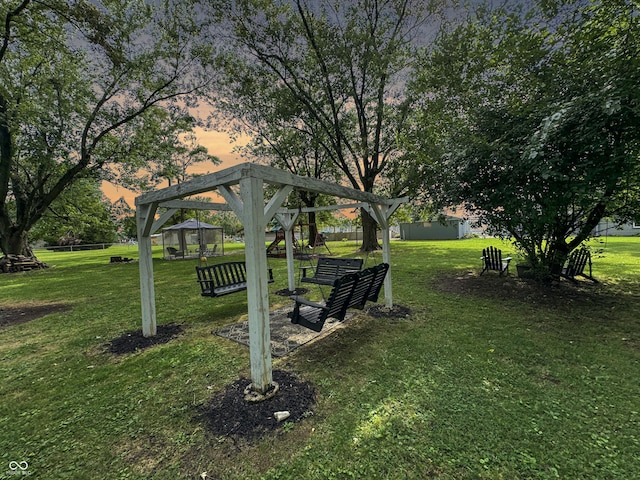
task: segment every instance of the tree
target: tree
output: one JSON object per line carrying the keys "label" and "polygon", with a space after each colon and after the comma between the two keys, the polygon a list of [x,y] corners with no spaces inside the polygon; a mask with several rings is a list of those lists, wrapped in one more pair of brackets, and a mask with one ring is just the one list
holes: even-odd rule
{"label": "tree", "polygon": [[0,248],[4,253],[29,254],[28,234],[58,197],[79,178],[97,178],[108,173],[113,164],[123,164],[140,157],[149,144],[135,142],[144,126],[145,115],[154,108],[164,107],[176,118],[181,109],[195,105],[194,94],[211,79],[199,59],[211,57],[201,40],[201,26],[192,14],[193,2],[133,2],[117,0],[97,5],[86,0],[41,2],[30,0],[8,0],[0,5],[0,211]]}
{"label": "tree", "polygon": [[[231,124],[232,132],[247,134],[251,137],[250,141],[238,149],[257,161],[287,170],[296,175],[304,176],[338,182],[340,178],[339,171],[327,157],[322,138],[323,132],[291,98],[291,92],[285,87],[252,82],[243,82],[238,85],[232,82],[228,85],[234,90],[229,96],[236,99],[232,102],[220,102],[220,112],[235,117],[237,121]],[[290,208],[318,206],[322,195],[316,192],[296,191],[290,195],[289,204]],[[315,212],[309,212],[307,239],[315,239],[317,233]],[[303,117],[307,117],[303,123],[299,120]]]}
{"label": "tree", "polygon": [[199,121],[189,115],[176,116],[162,108],[154,107],[147,110],[141,117],[141,125],[132,132],[129,141],[120,155],[129,161],[114,165],[109,174],[110,179],[134,191],[148,191],[164,183],[170,185],[181,183],[193,177],[190,168],[199,164],[208,163],[213,166],[221,164],[221,159],[208,153],[208,149],[198,143],[194,130]]}
{"label": "tree", "polygon": [[637,7],[630,2],[540,2],[531,11],[478,9],[474,18],[442,34],[425,59],[419,75],[411,85],[416,104],[411,133],[404,140],[431,174],[424,190],[440,205],[463,206],[499,235],[512,238],[533,266],[557,275],[570,252],[586,240],[603,216],[617,216],[622,222],[636,212],[640,190],[640,104],[639,19]]}
{"label": "tree", "polygon": [[233,211],[218,211],[209,214],[205,219],[206,222],[216,226],[222,226],[225,235],[234,236],[238,234],[243,228],[240,221]]}
{"label": "tree", "polygon": [[[247,99],[245,92],[254,92],[252,99],[267,103],[259,119],[242,117],[254,127],[258,121],[273,125],[272,113],[276,112],[277,125],[295,133],[296,145],[310,145],[303,153],[298,151],[300,161],[318,153],[318,163],[330,161],[334,167],[327,175],[339,171],[342,177],[338,179],[359,190],[380,193],[380,180],[399,155],[396,138],[403,125],[406,110],[402,108],[402,81],[413,60],[414,39],[428,16],[437,13],[442,2],[435,0],[427,2],[411,0],[336,2],[236,0],[228,7],[234,42],[231,54],[236,60],[227,62],[226,66],[233,74],[226,77],[234,82],[225,93],[229,94],[228,102],[240,104]],[[363,250],[378,249],[375,221],[363,210],[362,215],[364,230]],[[269,139],[269,146],[281,147],[291,137],[271,131],[261,130]],[[386,194],[399,195],[405,193],[399,188]]]}
{"label": "tree", "polygon": [[[340,172],[327,156],[326,136],[321,127],[295,98],[289,88],[273,81],[271,72],[259,73],[264,67],[244,60],[232,54],[225,63],[226,79],[223,99],[216,104],[218,114],[232,138],[238,135],[250,136],[250,140],[236,150],[256,161],[287,170],[296,175],[305,176],[336,182],[340,182]],[[289,208],[318,206],[322,195],[316,192],[296,191],[289,196]],[[307,239],[315,239],[317,234],[315,212],[309,212]],[[235,119],[231,123],[228,118]],[[236,81],[239,77],[244,80]]]}
{"label": "tree", "polygon": [[97,243],[113,243],[116,239],[116,224],[111,215],[110,204],[101,192],[99,182],[94,179],[80,179],[74,183],[55,200],[30,233],[30,240],[43,239],[48,245],[59,245],[62,238],[73,239],[74,243],[92,244]]}

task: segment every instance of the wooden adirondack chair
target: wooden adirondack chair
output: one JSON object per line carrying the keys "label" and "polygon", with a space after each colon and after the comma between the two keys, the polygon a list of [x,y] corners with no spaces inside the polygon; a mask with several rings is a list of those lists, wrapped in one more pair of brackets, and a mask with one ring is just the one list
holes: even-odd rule
{"label": "wooden adirondack chair", "polygon": [[[597,280],[592,277],[592,262],[590,252],[584,248],[580,248],[582,249],[576,250],[569,255],[566,266],[562,269],[561,276],[573,281],[575,281],[575,276],[582,276],[592,281],[597,283]],[[588,264],[589,271],[588,275],[583,271]]]}
{"label": "wooden adirondack chair", "polygon": [[483,269],[480,274],[481,275],[485,272],[489,270],[493,270],[498,271],[501,276],[504,272],[508,273],[509,264],[512,258],[510,257],[502,258],[502,254],[501,250],[491,246],[483,250],[483,254],[482,258],[483,262]]}

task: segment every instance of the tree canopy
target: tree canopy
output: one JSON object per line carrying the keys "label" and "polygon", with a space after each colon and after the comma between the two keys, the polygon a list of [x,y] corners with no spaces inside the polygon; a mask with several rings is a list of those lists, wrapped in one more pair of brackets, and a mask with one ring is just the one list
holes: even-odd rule
{"label": "tree canopy", "polygon": [[570,252],[586,240],[603,216],[615,216],[622,222],[637,212],[640,189],[640,75],[639,12],[633,2],[539,2],[527,10],[520,8],[479,9],[465,22],[442,33],[432,49],[425,54],[420,72],[411,85],[415,101],[411,131],[403,141],[429,173],[424,192],[440,206],[462,206],[498,235],[513,238],[530,262],[552,273],[559,270]]}
{"label": "tree canopy", "polygon": [[[391,0],[382,2],[279,1],[238,0],[229,2],[230,36],[230,57],[225,63],[227,87],[222,96],[224,112],[240,120],[245,133],[259,137],[262,146],[299,160],[293,168],[308,168],[313,175],[342,182],[362,191],[402,195],[404,186],[384,184],[385,174],[400,154],[396,140],[405,118],[403,83],[414,59],[415,39],[429,17],[440,12],[442,1]],[[363,212],[364,241],[362,249],[369,250],[377,247],[375,222]],[[313,159],[312,169],[304,163]]]}
{"label": "tree canopy", "polygon": [[98,3],[84,0],[41,2],[29,0],[7,0],[0,5],[0,247],[4,253],[28,253],[28,233],[57,198],[76,181],[83,178],[100,179],[114,164],[123,164],[138,158],[156,140],[147,138],[142,143],[140,133],[149,117],[146,113],[161,106],[174,117],[184,116],[181,110],[195,105],[195,94],[213,78],[200,60],[210,58],[199,20],[192,15],[195,2],[133,2],[122,0]]}
{"label": "tree canopy", "polygon": [[38,223],[31,229],[29,237],[30,241],[43,240],[47,245],[112,243],[117,240],[117,226],[111,212],[110,203],[105,199],[98,182],[93,179],[80,179],[67,188],[49,207]]}

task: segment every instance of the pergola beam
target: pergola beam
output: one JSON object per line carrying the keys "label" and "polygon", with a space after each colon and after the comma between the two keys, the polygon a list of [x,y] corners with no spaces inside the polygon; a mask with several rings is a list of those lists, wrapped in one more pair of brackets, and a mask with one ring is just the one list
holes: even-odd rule
{"label": "pergola beam", "polygon": [[206,202],[194,200],[175,200],[167,202],[160,202],[158,206],[163,208],[178,209],[207,210],[232,211],[232,208],[228,204],[224,203]]}
{"label": "pergola beam", "polygon": [[162,214],[152,225],[149,233],[152,234],[159,230],[173,215],[173,214],[179,210],[176,208],[170,208]]}
{"label": "pergola beam", "polygon": [[143,194],[136,199],[136,205],[142,205],[157,202],[166,202],[210,191],[224,185],[229,186],[239,184],[241,179],[250,177],[261,178],[264,183],[278,186],[289,185],[295,188],[368,203],[391,204],[392,200],[370,193],[308,177],[302,177],[271,167],[250,163],[244,163],[221,171],[201,176],[179,184],[159,190]]}

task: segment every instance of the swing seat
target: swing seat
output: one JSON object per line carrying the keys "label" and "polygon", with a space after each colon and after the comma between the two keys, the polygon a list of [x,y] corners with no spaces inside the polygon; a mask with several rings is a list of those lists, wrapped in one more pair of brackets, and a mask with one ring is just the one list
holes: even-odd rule
{"label": "swing seat", "polygon": [[302,271],[302,275],[301,282],[312,283],[322,285],[333,285],[336,279],[348,274],[357,272],[361,270],[363,264],[363,260],[359,258],[342,258],[320,257],[314,270],[313,276],[307,276],[307,270],[314,267],[301,267]]}
{"label": "swing seat", "polygon": [[328,318],[335,318],[340,321],[344,320],[354,289],[358,280],[358,274],[346,274],[334,281],[332,290],[327,300],[324,304],[312,302],[300,296],[293,296],[291,297],[295,302],[294,310],[288,314],[292,324],[299,324],[319,333]]}
{"label": "swing seat", "polygon": [[389,264],[385,263],[384,263],[365,269],[357,273],[358,279],[348,308],[364,309],[366,301],[377,302],[385,278],[389,268]]}
{"label": "swing seat", "polygon": [[[245,262],[227,262],[209,266],[195,267],[199,283],[202,291],[200,295],[210,297],[217,297],[246,290],[247,289],[246,270]],[[272,269],[268,269],[269,273],[268,283],[273,283],[274,279]]]}
{"label": "swing seat", "polygon": [[351,298],[348,305],[348,308],[354,308],[362,310],[363,309],[372,286],[375,275],[374,268],[367,268],[357,273],[358,278]]}
{"label": "swing seat", "polygon": [[390,264],[383,263],[358,272],[345,275],[334,280],[333,287],[328,299],[325,303],[316,303],[299,296],[290,297],[295,301],[294,310],[288,314],[292,323],[299,324],[319,333],[328,318],[334,318],[343,321],[348,308],[363,309],[368,300],[376,303]]}

